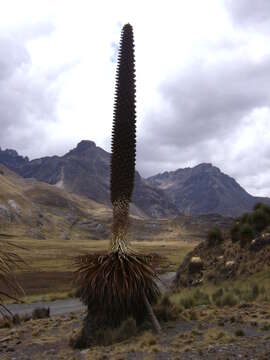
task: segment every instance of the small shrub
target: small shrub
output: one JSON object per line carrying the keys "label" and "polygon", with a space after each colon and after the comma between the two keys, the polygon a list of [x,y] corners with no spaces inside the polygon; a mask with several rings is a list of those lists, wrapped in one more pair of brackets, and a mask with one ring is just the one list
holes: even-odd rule
{"label": "small shrub", "polygon": [[254,300],[259,296],[260,290],[257,284],[254,284],[252,288],[252,293]]}
{"label": "small shrub", "polygon": [[258,204],[257,202],[253,208],[254,211],[258,210],[262,210],[269,215],[270,215],[270,206],[266,204],[259,202]]}
{"label": "small shrub", "polygon": [[241,224],[252,224],[252,219],[251,214],[246,212],[246,213],[243,214],[240,218],[240,220],[239,218]]}
{"label": "small shrub", "polygon": [[253,210],[254,211],[255,211],[261,208],[263,204],[264,203],[258,202],[254,205]]}
{"label": "small shrub", "polygon": [[245,224],[241,226],[240,231],[240,241],[241,247],[243,247],[249,243],[250,243],[253,238],[254,238],[255,234],[253,229],[251,225],[247,224]]}
{"label": "small shrub", "polygon": [[215,305],[219,307],[230,306],[235,306],[239,301],[239,299],[232,293],[234,292],[225,292],[222,287],[216,291],[216,292],[212,294],[212,300]]}
{"label": "small shrub", "polygon": [[37,308],[33,310],[32,314],[32,318],[35,319],[39,319],[46,318],[50,317],[50,308]]}
{"label": "small shrub", "polygon": [[182,298],[181,297],[180,304],[181,305],[186,309],[189,309],[195,306],[195,301],[193,296],[190,295]]}
{"label": "small shrub", "polygon": [[195,292],[193,292],[185,296],[180,299],[180,304],[183,308],[188,309],[190,309],[196,306],[207,305],[211,304],[211,302],[208,294],[199,289],[196,289]]}
{"label": "small shrub", "polygon": [[157,340],[154,335],[150,332],[145,332],[143,336],[143,338],[141,342],[141,345],[144,346],[150,346],[155,345],[157,344]]}
{"label": "small shrub", "polygon": [[232,242],[235,243],[239,241],[240,241],[240,225],[239,223],[235,223],[232,227],[230,231],[230,234]]}
{"label": "small shrub", "polygon": [[227,293],[221,298],[221,302],[222,306],[235,306],[238,302],[238,300],[236,296],[235,296],[230,292],[228,293]]}
{"label": "small shrub", "polygon": [[237,329],[234,334],[236,335],[234,336],[241,337],[245,336],[245,332],[241,329]]}
{"label": "small shrub", "polygon": [[197,289],[194,294],[194,299],[197,306],[202,305],[209,305],[211,303],[210,300],[209,295],[206,293],[205,293],[199,289]]}
{"label": "small shrub", "polygon": [[93,342],[98,345],[106,346],[119,342],[126,340],[131,337],[135,335],[137,332],[136,321],[132,318],[126,319],[128,320],[123,321],[119,328],[98,328],[93,335]]}
{"label": "small shrub", "polygon": [[254,225],[255,230],[259,233],[266,228],[269,223],[269,217],[262,207],[253,212],[252,216],[252,220]]}
{"label": "small shrub", "polygon": [[179,316],[182,310],[180,307],[176,305],[171,302],[168,296],[164,296],[160,302],[154,307],[154,311],[158,319],[161,321],[167,322],[172,320],[176,320]]}
{"label": "small shrub", "polygon": [[207,238],[207,242],[209,246],[213,246],[218,245],[224,241],[223,236],[221,231],[220,228],[216,227],[213,227],[208,233]]}
{"label": "small shrub", "polygon": [[217,291],[212,294],[212,300],[215,305],[220,306],[220,305],[221,301],[220,303],[222,297],[224,293],[224,292],[223,288],[219,288]]}

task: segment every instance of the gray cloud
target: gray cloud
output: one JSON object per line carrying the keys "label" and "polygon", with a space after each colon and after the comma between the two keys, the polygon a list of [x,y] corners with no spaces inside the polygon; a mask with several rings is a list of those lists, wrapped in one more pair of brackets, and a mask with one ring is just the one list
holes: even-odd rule
{"label": "gray cloud", "polygon": [[270,12],[270,4],[269,0],[236,0],[238,1],[232,0],[227,0],[226,3],[228,9],[231,15],[234,22],[241,25],[249,26],[253,27],[254,26],[260,26],[260,25],[264,26],[269,24],[270,20],[269,16]]}
{"label": "gray cloud", "polygon": [[[34,66],[31,61],[25,42],[37,38],[50,35],[55,28],[48,21],[39,23],[27,24],[21,27],[8,32],[3,30],[0,35],[0,125],[1,129],[0,134],[0,146],[3,148],[14,148],[21,153],[31,157],[39,155],[43,152],[48,151],[50,134],[48,132],[48,125],[55,123],[58,119],[57,112],[59,93],[59,89],[57,83],[59,76],[67,71],[76,64],[73,62],[55,66],[45,70]],[[65,146],[61,143],[61,148]]]}
{"label": "gray cloud", "polygon": [[232,130],[240,124],[243,116],[248,114],[253,108],[267,106],[269,105],[270,97],[269,85],[270,77],[270,57],[266,57],[260,64],[254,64],[247,60],[224,62],[220,62],[215,66],[209,66],[202,64],[193,67],[186,73],[163,85],[161,91],[162,96],[167,104],[169,109],[167,113],[161,113],[151,114],[151,118],[150,125],[146,128],[152,139],[156,136],[159,144],[168,144],[168,138],[170,145],[179,145],[180,142],[182,147],[188,147],[195,143],[207,141],[221,137],[228,136]]}
{"label": "gray cloud", "polygon": [[[214,65],[203,62],[194,65],[174,79],[164,83],[161,89],[161,95],[164,102],[166,111],[152,113],[147,116],[143,133],[139,144],[138,159],[138,165],[143,174],[147,175],[166,170],[173,170],[180,167],[191,166],[201,162],[212,162],[223,170],[236,177],[239,181],[253,189],[248,179],[248,175],[266,173],[265,160],[270,150],[270,145],[261,144],[262,148],[257,150],[250,147],[248,143],[239,150],[235,150],[238,142],[246,140],[240,138],[246,127],[246,117],[251,115],[253,110],[270,106],[270,91],[268,85],[270,81],[270,57],[266,57],[256,64],[243,57],[232,60],[223,60]],[[248,125],[256,126],[255,119]],[[263,187],[262,175],[260,182]]]}
{"label": "gray cloud", "polygon": [[55,115],[57,98],[57,94],[44,74],[33,74],[30,57],[24,45],[13,38],[8,37],[0,38],[0,91],[1,95],[0,100],[0,123],[1,127],[0,138],[0,143],[3,148],[14,143],[19,150],[27,148],[30,139],[36,139],[37,133],[40,139],[42,134],[41,123],[55,120]]}

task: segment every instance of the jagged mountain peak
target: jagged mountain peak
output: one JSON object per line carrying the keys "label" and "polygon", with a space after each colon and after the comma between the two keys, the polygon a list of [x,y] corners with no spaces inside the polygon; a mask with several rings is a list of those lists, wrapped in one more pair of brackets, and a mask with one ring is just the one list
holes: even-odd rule
{"label": "jagged mountain peak", "polygon": [[[34,178],[40,181],[46,182],[76,194],[84,196],[101,203],[110,205],[110,154],[98,146],[93,141],[85,140],[81,140],[76,147],[68,152],[63,156],[51,156],[15,164],[11,169],[26,178]],[[153,188],[143,180],[137,171],[135,177],[135,186],[132,200],[137,210],[149,216],[160,217],[167,217],[179,214],[175,206],[171,204],[165,195],[161,190]],[[13,164],[11,155],[6,160],[4,164],[8,167]],[[1,150],[0,152],[0,164],[1,162]]]}
{"label": "jagged mountain peak", "polygon": [[92,150],[96,148],[96,146],[95,142],[88,140],[83,140],[79,142],[76,147],[68,152],[68,154],[72,154],[76,153],[77,154],[81,154],[86,152],[90,150]]}
{"label": "jagged mountain peak", "polygon": [[[174,216],[180,213],[191,214],[204,214],[215,213],[232,216],[237,215],[250,210],[256,202],[261,201],[269,203],[270,199],[253,197],[249,194],[231,177],[225,174],[217,167],[210,163],[202,163],[193,167],[181,168],[174,171],[166,171],[144,180],[136,171],[135,180],[135,186],[133,196],[133,202],[136,207],[145,214],[156,217],[165,217]],[[0,162],[23,177],[36,179],[62,188],[69,191],[89,198],[101,203],[110,204],[110,154],[98,146],[93,141],[82,140],[76,147],[63,156],[50,156],[29,161],[28,157],[22,157],[14,150],[0,150]]]}

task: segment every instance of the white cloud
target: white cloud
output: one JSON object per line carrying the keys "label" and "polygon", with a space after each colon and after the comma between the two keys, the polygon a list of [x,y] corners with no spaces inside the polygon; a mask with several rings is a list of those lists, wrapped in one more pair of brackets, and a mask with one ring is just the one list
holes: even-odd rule
{"label": "white cloud", "polygon": [[[91,2],[87,0],[49,0],[1,1],[0,34],[3,40],[0,44],[0,87],[2,91],[0,102],[1,147],[15,148],[23,154],[32,157],[63,153],[73,147],[82,139],[90,139],[109,150],[112,116],[115,69],[115,49],[119,41],[121,26],[128,21],[134,26],[137,79],[138,121],[138,168],[145,174],[211,161],[234,177],[251,192],[270,195],[270,190],[267,181],[270,177],[267,167],[268,145],[266,125],[269,115],[266,103],[268,98],[268,57],[270,53],[269,34],[266,30],[265,19],[257,6],[252,13],[243,1],[237,1],[238,6],[229,1],[204,0],[137,1],[125,0]],[[260,136],[260,160],[256,161],[256,138]]]}

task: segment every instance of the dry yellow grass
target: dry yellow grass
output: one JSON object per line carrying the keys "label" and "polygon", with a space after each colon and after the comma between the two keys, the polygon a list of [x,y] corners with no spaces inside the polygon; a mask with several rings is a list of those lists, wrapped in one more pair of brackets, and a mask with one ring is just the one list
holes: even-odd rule
{"label": "dry yellow grass", "polygon": [[[95,252],[106,251],[109,247],[109,240],[85,240],[73,239],[69,240],[51,239],[41,240],[24,238],[18,237],[11,241],[25,248],[27,250],[18,249],[18,254],[23,257],[28,265],[18,272],[17,276],[26,292],[25,301],[33,301],[37,299],[47,300],[69,297],[74,290],[74,285],[72,285],[72,272],[75,270],[74,265],[74,259],[76,256],[90,252]],[[143,253],[156,253],[167,258],[161,265],[161,271],[174,271],[187,253],[194,247],[196,243],[190,243],[182,241],[172,241],[165,240],[161,241],[135,241],[131,243],[134,249]]]}

